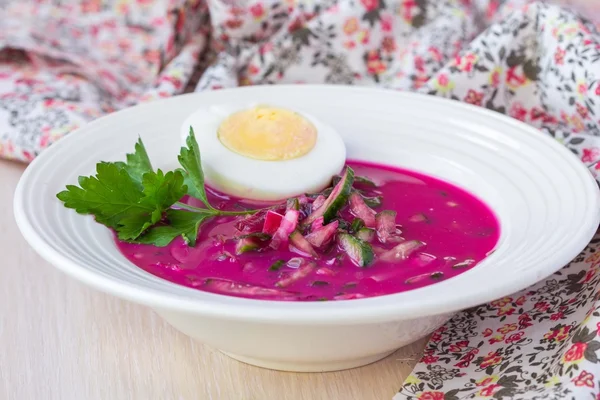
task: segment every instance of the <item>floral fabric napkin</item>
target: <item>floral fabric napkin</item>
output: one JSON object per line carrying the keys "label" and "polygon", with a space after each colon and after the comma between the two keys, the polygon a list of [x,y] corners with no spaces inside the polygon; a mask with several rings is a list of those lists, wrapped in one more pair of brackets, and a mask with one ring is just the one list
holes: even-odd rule
{"label": "floral fabric napkin", "polygon": [[[240,85],[319,82],[379,86],[393,90],[413,90],[479,105],[531,124],[570,148],[600,181],[600,3],[593,0],[536,1],[470,0],[212,0],[206,4],[198,0],[84,0],[68,2],[30,0],[17,2],[0,1],[0,112],[0,153],[2,157],[28,161],[53,142],[92,118],[137,103],[192,90],[207,90]],[[394,400],[521,399],[600,399],[600,235],[573,262],[553,276],[520,293],[460,313],[432,335],[421,360],[395,396]]]}

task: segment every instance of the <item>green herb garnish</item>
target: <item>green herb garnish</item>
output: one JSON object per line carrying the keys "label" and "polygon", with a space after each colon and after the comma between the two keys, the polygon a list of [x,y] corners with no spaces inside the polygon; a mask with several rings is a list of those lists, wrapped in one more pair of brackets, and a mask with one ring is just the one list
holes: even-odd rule
{"label": "green herb garnish", "polygon": [[[67,185],[66,189],[56,195],[67,208],[73,208],[78,214],[93,215],[98,222],[116,231],[119,239],[124,241],[165,246],[178,236],[182,236],[186,243],[191,246],[195,245],[200,225],[208,219],[219,216],[252,214],[257,210],[233,211],[223,211],[215,209],[208,201],[205,188],[199,148],[191,126],[186,143],[187,147],[182,147],[178,159],[183,168],[166,172],[153,169],[144,145],[140,138],[136,144],[134,153],[126,155],[126,162],[101,162],[96,165],[96,176],[81,176],[78,180],[79,186]],[[178,201],[185,195],[189,195],[202,201],[206,208],[196,208]]]}

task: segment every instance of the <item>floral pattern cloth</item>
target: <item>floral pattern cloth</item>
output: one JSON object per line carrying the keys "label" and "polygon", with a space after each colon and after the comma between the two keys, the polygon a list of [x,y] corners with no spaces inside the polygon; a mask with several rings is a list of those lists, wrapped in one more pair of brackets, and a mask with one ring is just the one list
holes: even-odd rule
{"label": "floral pattern cloth", "polygon": [[[392,90],[413,90],[486,107],[525,122],[560,141],[583,161],[600,182],[600,2],[593,0],[534,1],[528,0],[271,0],[82,0],[70,2],[55,0],[0,1],[0,157],[29,161],[53,142],[93,118],[130,105],[191,90],[207,90],[244,85],[290,83],[324,83],[380,86]],[[522,292],[459,313],[432,335],[416,368],[401,386],[394,400],[523,399],[600,399],[600,234],[573,262],[551,277]]]}

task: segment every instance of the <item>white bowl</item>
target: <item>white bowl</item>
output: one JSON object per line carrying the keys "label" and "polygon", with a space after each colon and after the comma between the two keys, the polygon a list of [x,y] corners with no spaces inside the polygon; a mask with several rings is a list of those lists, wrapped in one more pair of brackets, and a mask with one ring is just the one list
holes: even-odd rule
{"label": "white bowl", "polygon": [[[15,193],[15,217],[24,236],[40,255],[59,269],[99,290],[151,307],[177,329],[241,361],[268,368],[295,371],[328,371],[360,366],[379,359],[435,330],[456,312],[516,292],[552,274],[576,256],[590,240],[600,221],[600,200],[598,188],[590,174],[573,154],[535,129],[491,111],[435,97],[374,89],[334,86],[261,86],[180,96],[127,109],[96,120],[46,150],[26,170]],[[180,127],[185,118],[200,107],[226,103],[240,105],[261,102],[301,109],[334,126],[344,138],[350,158],[396,165],[433,175],[471,191],[492,207],[502,224],[498,250],[476,267],[452,279],[412,291],[368,299],[327,302],[275,302],[223,296],[179,286],[142,271],[120,255],[107,228],[64,207],[54,196],[68,184],[77,183],[77,176],[93,174],[98,160],[122,160],[140,134],[156,167],[174,167],[180,143]]]}

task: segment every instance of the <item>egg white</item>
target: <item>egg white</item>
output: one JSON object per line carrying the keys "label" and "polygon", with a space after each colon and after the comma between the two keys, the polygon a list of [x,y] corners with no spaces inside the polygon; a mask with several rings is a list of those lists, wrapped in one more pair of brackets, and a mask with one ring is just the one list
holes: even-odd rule
{"label": "egg white", "polygon": [[297,158],[281,161],[261,161],[241,155],[227,148],[218,138],[217,131],[223,120],[235,112],[255,107],[259,104],[234,105],[220,105],[198,110],[186,119],[181,128],[181,138],[183,146],[192,125],[200,149],[205,181],[210,187],[228,195],[250,200],[263,201],[281,200],[302,194],[318,192],[330,184],[331,178],[342,170],[346,160],[346,150],[343,140],[332,127],[303,112],[293,110],[312,123],[318,132],[315,146],[306,154]]}

